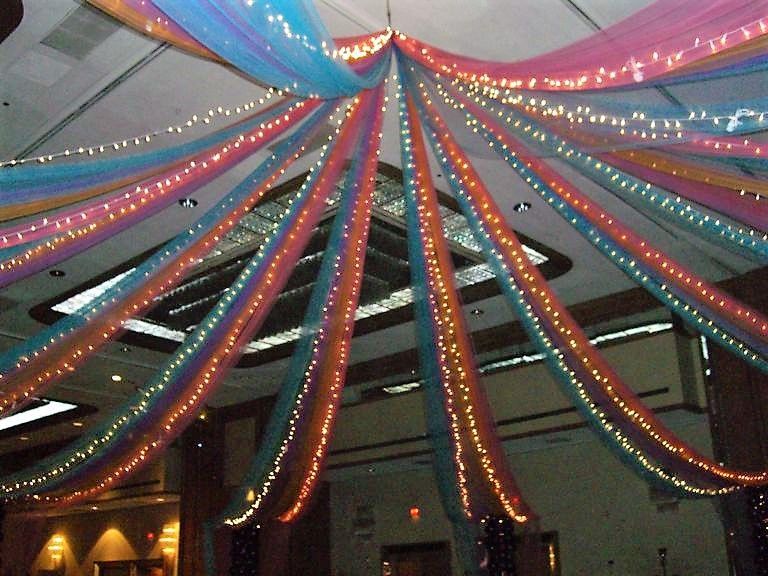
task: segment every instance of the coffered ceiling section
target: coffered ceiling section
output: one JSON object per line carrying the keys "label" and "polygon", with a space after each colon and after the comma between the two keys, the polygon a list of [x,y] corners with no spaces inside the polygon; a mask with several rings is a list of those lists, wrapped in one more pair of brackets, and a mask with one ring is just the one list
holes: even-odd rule
{"label": "coffered ceiling section", "polygon": [[[124,341],[161,351],[173,350],[207,314],[280,221],[287,209],[289,200],[304,181],[305,175],[300,175],[281,186],[253,210],[201,261],[191,277],[174,289],[156,299],[154,307],[146,317],[130,320]],[[369,332],[409,320],[412,294],[404,213],[405,209],[400,170],[383,163],[379,168],[360,304],[357,311],[358,334]],[[253,365],[289,354],[293,344],[303,334],[302,320],[318,275],[344,181],[342,176],[324,214],[299,262],[257,336],[248,346],[241,366]],[[498,294],[490,267],[486,265],[466,220],[450,196],[441,193],[441,214],[444,233],[449,240],[458,284],[469,292],[464,298],[477,299],[471,292],[480,290],[485,297]],[[147,257],[146,252],[55,297],[30,311],[35,318],[49,323],[76,310],[105,291]],[[566,257],[531,239],[527,239],[526,252],[531,260],[542,268],[549,277],[559,276],[570,268],[570,262]],[[194,199],[185,199],[184,203],[194,210]]]}

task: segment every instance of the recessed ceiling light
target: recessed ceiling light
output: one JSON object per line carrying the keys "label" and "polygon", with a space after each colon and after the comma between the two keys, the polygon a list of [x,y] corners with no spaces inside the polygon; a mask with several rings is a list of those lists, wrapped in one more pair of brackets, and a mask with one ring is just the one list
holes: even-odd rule
{"label": "recessed ceiling light", "polygon": [[407,383],[385,387],[381,387],[383,391],[389,394],[399,394],[411,391],[420,388],[420,382],[409,382]]}
{"label": "recessed ceiling light", "polygon": [[479,308],[474,308],[469,312],[474,316],[480,316],[484,314],[484,310],[483,310]]}
{"label": "recessed ceiling light", "polygon": [[130,352],[130,348],[127,346],[121,346],[120,351],[124,353],[126,353]]}
{"label": "recessed ceiling light", "polygon": [[26,441],[30,440],[30,437],[26,436],[22,436],[18,438],[20,439],[18,440],[22,441]]}
{"label": "recessed ceiling light", "polygon": [[66,272],[60,269],[54,269],[49,271],[49,275],[53,277],[60,278],[66,276]]}
{"label": "recessed ceiling light", "polygon": [[165,498],[161,497],[159,497],[155,500],[158,502],[165,502]]}
{"label": "recessed ceiling light", "polygon": [[83,427],[83,422],[77,421],[76,421],[71,424],[75,427]]}
{"label": "recessed ceiling light", "polygon": [[514,211],[520,213],[526,212],[526,211],[530,210],[531,206],[532,205],[528,202],[521,202],[514,205],[513,208]]}
{"label": "recessed ceiling light", "polygon": [[95,511],[99,510],[99,507],[94,505],[94,506],[91,507],[91,510]]}
{"label": "recessed ceiling light", "polygon": [[114,382],[118,382],[122,381],[123,377],[119,374],[114,374],[111,376],[111,380]]}
{"label": "recessed ceiling light", "polygon": [[182,198],[178,200],[179,205],[185,208],[194,208],[198,205],[198,201],[193,198],[189,197],[185,198]]}

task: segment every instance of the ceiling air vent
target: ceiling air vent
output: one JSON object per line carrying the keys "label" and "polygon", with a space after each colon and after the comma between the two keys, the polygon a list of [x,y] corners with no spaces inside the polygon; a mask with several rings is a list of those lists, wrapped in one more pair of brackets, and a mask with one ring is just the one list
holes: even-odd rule
{"label": "ceiling air vent", "polygon": [[40,43],[77,60],[82,60],[97,46],[103,42],[120,27],[119,23],[107,15],[86,6],[80,6],[71,13],[40,42]]}

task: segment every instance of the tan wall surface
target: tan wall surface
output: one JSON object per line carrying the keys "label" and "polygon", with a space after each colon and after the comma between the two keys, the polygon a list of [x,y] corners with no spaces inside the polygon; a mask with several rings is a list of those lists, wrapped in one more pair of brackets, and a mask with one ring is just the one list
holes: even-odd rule
{"label": "tan wall surface", "polygon": [[[660,512],[650,498],[648,486],[622,465],[596,440],[576,444],[511,455],[509,461],[520,487],[541,518],[541,526],[544,531],[556,530],[559,536],[563,576],[650,576],[658,573],[657,548],[668,547],[668,574],[683,576],[722,576],[728,573],[723,531],[712,500],[681,501],[675,511]],[[380,546],[385,545],[450,540],[450,526],[441,509],[431,471],[426,467],[424,471],[356,478],[331,484],[332,536],[332,558],[336,576],[379,576]],[[366,503],[373,507],[375,523],[370,543],[355,535],[355,507]],[[709,434],[706,421],[702,419],[675,431],[707,451]],[[422,519],[416,525],[409,520],[408,511],[412,505],[422,509]],[[615,560],[614,573],[608,571],[608,560]]]}
{"label": "tan wall surface", "polygon": [[[56,534],[64,537],[63,566],[65,576],[93,576],[95,561],[124,560],[151,558],[162,558],[159,540],[164,526],[174,525],[178,531],[178,506],[174,504],[160,504],[125,510],[97,511],[53,518],[32,518],[20,515],[8,515],[4,527],[5,536],[2,548],[2,576],[34,576],[40,570],[49,570],[54,568],[48,547]],[[146,537],[150,531],[156,536],[152,542]]]}
{"label": "tan wall surface", "polygon": [[[418,437],[424,435],[425,425],[421,391],[397,396],[384,400],[346,407],[341,411],[331,445],[331,464],[337,464],[389,456],[402,452],[428,449],[427,440],[418,441]],[[678,405],[684,401],[683,387],[678,363],[675,335],[671,332],[656,335],[604,348],[603,353],[619,375],[638,393],[665,388],[669,391],[648,398],[646,402],[651,407]],[[561,392],[559,384],[551,377],[542,362],[487,376],[482,379],[492,410],[497,421],[535,416],[549,411],[566,409],[572,406],[568,398]],[[503,436],[539,432],[552,428],[582,422],[576,413],[571,413],[540,417],[501,426],[498,432]],[[405,439],[413,439],[409,443],[347,453],[343,451],[380,443],[391,443]]]}
{"label": "tan wall surface", "polygon": [[[669,575],[719,576],[727,573],[723,531],[712,501],[683,501],[674,511],[660,512],[650,498],[648,487],[584,429],[544,433],[581,422],[577,413],[567,413],[509,423],[498,428],[502,437],[534,435],[506,443],[511,467],[524,493],[542,518],[542,529],[558,531],[564,576],[591,576],[608,574],[608,560],[615,561],[614,574],[624,576],[657,574],[659,546],[669,548]],[[442,512],[430,467],[379,476],[382,466],[376,459],[429,449],[428,441],[417,439],[424,431],[424,417],[420,392],[346,408],[341,413],[333,450],[342,450],[391,441],[389,446],[337,453],[331,460],[336,465],[360,464],[356,468],[336,469],[340,481],[332,483],[332,555],[337,574],[348,576],[379,575],[380,546],[451,539],[450,525]],[[603,353],[620,376],[638,393],[666,388],[670,389],[647,399],[648,406],[668,407],[703,398],[700,390],[688,391],[685,386],[701,386],[702,379],[695,374],[681,374],[680,351],[697,356],[697,343],[668,332],[603,348]],[[497,420],[525,417],[571,406],[541,362],[483,378]],[[685,410],[670,412],[667,425],[707,455],[712,451],[706,416]],[[357,506],[372,505],[375,522],[370,542],[356,534],[355,517]],[[407,511],[412,505],[422,508],[422,521],[411,523]],[[369,461],[374,472],[367,474],[362,463]],[[396,441],[410,438],[416,439],[401,444]]]}

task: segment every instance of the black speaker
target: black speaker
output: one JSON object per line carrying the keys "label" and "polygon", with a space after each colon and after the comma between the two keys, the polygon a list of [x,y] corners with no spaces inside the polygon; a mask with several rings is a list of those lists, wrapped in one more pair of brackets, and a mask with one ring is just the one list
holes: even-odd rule
{"label": "black speaker", "polygon": [[258,549],[259,533],[258,523],[252,522],[233,531],[231,542],[231,564],[229,572],[230,576],[252,576],[258,573],[259,547]]}
{"label": "black speaker", "polygon": [[485,519],[484,526],[485,537],[484,542],[487,553],[487,568],[489,576],[516,576],[514,522],[507,516],[490,516]]}

